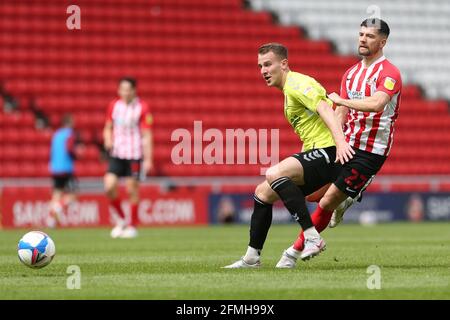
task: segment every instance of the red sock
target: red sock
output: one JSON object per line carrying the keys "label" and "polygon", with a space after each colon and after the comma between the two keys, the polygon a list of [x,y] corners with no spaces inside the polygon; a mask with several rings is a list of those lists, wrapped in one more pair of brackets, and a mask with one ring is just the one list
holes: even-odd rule
{"label": "red sock", "polygon": [[138,222],[138,204],[131,204],[131,225],[135,227],[137,226]]}
{"label": "red sock", "polygon": [[115,198],[117,199],[110,200],[110,204],[116,211],[120,217],[120,218],[125,219],[125,215],[123,211],[121,206],[121,202],[120,198]]}
{"label": "red sock", "polygon": [[[322,209],[319,204],[311,217],[313,223],[316,229],[319,233],[323,231],[328,225],[332,215],[333,211],[329,211]],[[297,251],[302,251],[304,246],[304,237],[303,230],[294,244],[294,249],[299,250]]]}

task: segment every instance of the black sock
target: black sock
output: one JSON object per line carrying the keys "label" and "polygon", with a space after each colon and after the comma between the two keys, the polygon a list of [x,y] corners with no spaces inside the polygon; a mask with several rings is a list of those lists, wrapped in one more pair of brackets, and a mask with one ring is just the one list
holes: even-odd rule
{"label": "black sock", "polygon": [[303,193],[299,187],[288,177],[281,177],[272,182],[270,186],[277,193],[292,216],[300,225],[304,231],[305,230],[314,226],[311,219],[309,212],[306,206],[305,197]]}
{"label": "black sock", "polygon": [[272,204],[268,204],[259,199],[255,194],[254,197],[254,210],[251,217],[250,232],[250,239],[249,246],[253,248],[258,250],[262,250],[265,241],[272,221]]}

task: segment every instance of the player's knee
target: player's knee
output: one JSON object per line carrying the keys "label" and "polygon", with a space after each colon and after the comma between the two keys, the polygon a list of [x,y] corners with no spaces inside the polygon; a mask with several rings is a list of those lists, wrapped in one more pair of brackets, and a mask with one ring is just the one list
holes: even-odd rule
{"label": "player's knee", "polygon": [[258,185],[255,190],[255,195],[262,201],[270,204],[276,201],[277,197],[274,191],[270,188],[268,184],[264,182]]}
{"label": "player's knee", "polygon": [[283,176],[284,176],[278,166],[272,166],[274,167],[270,167],[266,172],[265,177],[266,177],[266,181],[270,184],[277,179]]}
{"label": "player's knee", "polygon": [[117,193],[116,186],[114,185],[105,185],[105,186],[104,190],[106,195],[110,198],[114,198],[115,197]]}

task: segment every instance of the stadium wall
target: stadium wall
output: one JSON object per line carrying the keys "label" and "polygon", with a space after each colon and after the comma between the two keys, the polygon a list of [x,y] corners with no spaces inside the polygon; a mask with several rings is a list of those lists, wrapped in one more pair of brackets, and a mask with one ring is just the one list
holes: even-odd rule
{"label": "stadium wall", "polygon": [[[139,209],[139,216],[142,226],[150,227],[167,226],[187,226],[230,223],[249,223],[253,206],[252,195],[256,179],[235,179],[221,181],[218,177],[207,179],[192,179],[156,181],[141,188],[141,201]],[[346,215],[346,222],[368,224],[395,221],[429,221],[450,220],[450,194],[446,188],[447,184],[432,184],[426,183],[407,184],[408,188],[404,189],[400,183],[386,183],[381,176],[379,181],[373,184],[364,195],[363,201],[350,208]],[[43,185],[35,184],[3,184],[0,195],[0,225],[4,228],[41,228],[46,226],[51,189],[43,179]],[[115,212],[109,207],[108,202],[102,191],[100,181],[94,182],[82,182],[77,202],[69,205],[60,220],[60,227],[109,227],[115,223]],[[279,223],[293,223],[293,221],[281,202],[274,205],[273,223]],[[125,200],[122,205],[128,215],[128,204]],[[316,203],[308,203],[309,209],[314,210]]]}

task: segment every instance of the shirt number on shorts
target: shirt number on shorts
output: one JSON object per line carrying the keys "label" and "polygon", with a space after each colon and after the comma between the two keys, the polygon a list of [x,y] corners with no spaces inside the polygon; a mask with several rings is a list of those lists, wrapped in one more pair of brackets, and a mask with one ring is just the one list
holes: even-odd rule
{"label": "shirt number on shorts", "polygon": [[358,190],[362,188],[366,183],[368,179],[365,175],[359,173],[356,169],[352,169],[351,172],[353,174],[345,179],[345,183],[354,190]]}

